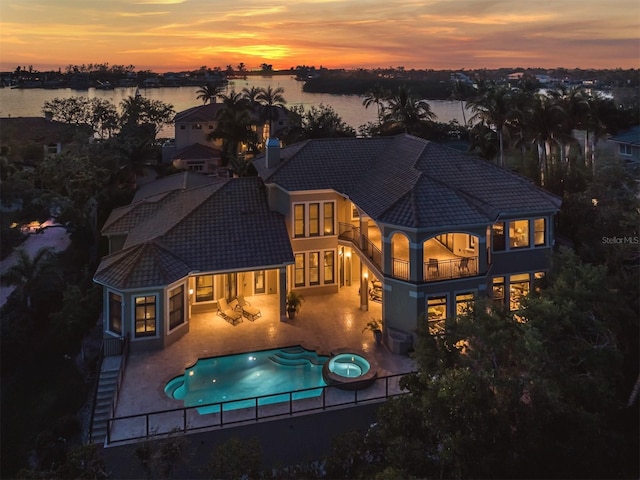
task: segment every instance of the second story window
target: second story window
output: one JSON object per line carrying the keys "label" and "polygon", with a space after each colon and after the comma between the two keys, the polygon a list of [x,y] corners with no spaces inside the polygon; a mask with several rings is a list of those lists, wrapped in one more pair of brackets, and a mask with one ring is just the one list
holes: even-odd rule
{"label": "second story window", "polygon": [[305,237],[305,204],[295,204],[294,207],[294,237]]}
{"label": "second story window", "polygon": [[320,233],[319,203],[310,203],[309,206],[309,236],[318,236]]}
{"label": "second story window", "polygon": [[202,130],[202,125],[200,124],[193,124],[192,127],[193,130]]}
{"label": "second story window", "polygon": [[504,229],[505,225],[504,222],[500,222],[494,224],[492,228],[492,241],[493,251],[505,251],[505,234]]}
{"label": "second story window", "polygon": [[530,246],[529,233],[529,220],[518,220],[509,222],[509,226],[510,248],[521,248]]}
{"label": "second story window", "polygon": [[334,202],[327,202],[323,204],[324,214],[324,235],[334,235]]}
{"label": "second story window", "polygon": [[546,245],[546,225],[545,218],[538,218],[534,220],[534,246],[542,246]]}

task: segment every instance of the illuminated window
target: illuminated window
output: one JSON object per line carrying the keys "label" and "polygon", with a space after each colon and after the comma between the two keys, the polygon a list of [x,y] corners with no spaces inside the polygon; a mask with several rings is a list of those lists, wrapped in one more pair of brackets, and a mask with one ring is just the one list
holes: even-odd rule
{"label": "illuminated window", "polygon": [[295,282],[295,286],[297,287],[305,285],[305,253],[296,253],[295,256],[295,263],[294,267],[295,275],[294,274]]}
{"label": "illuminated window", "polygon": [[192,129],[195,130],[202,130],[202,125],[200,124],[194,124],[193,126],[192,124]]}
{"label": "illuminated window", "polygon": [[320,203],[310,203],[309,206],[309,236],[318,236],[320,233],[320,220],[319,215]]}
{"label": "illuminated window", "polygon": [[518,310],[520,307],[522,298],[526,296],[529,292],[530,286],[530,278],[529,274],[519,274],[510,276],[510,311]]}
{"label": "illuminated window", "polygon": [[309,281],[310,285],[320,285],[319,261],[319,252],[309,252]]}
{"label": "illuminated window", "polygon": [[504,222],[497,222],[492,227],[492,243],[493,251],[505,251],[505,233],[504,231],[505,227]]}
{"label": "illuminated window", "polygon": [[536,293],[540,293],[545,277],[545,272],[536,272],[534,275],[534,289]]}
{"label": "illuminated window", "polygon": [[114,293],[109,293],[109,323],[108,327],[109,331],[117,334],[122,336],[122,296]]}
{"label": "illuminated window", "polygon": [[499,306],[504,306],[505,298],[505,281],[504,277],[493,277],[493,286],[492,297],[495,304]]}
{"label": "illuminated window", "polygon": [[509,222],[509,230],[510,248],[518,248],[529,247],[530,244],[529,239],[529,220],[518,220]]}
{"label": "illuminated window", "polygon": [[135,337],[155,336],[156,330],[156,298],[156,295],[135,297]]}
{"label": "illuminated window", "polygon": [[545,218],[539,218],[534,220],[534,246],[542,246],[546,245],[546,227]]}
{"label": "illuminated window", "polygon": [[334,277],[334,251],[324,251],[324,284],[332,284],[335,282]]}
{"label": "illuminated window", "polygon": [[446,296],[438,296],[436,297],[430,297],[427,302],[428,318],[430,320],[444,320],[447,315],[447,300]]}
{"label": "illuminated window", "polygon": [[185,323],[184,306],[184,286],[181,285],[169,292],[169,330],[173,329],[182,324]]}
{"label": "illuminated window", "polygon": [[474,293],[465,293],[461,294],[456,294],[456,315],[462,315],[467,314],[473,306],[474,297]]}
{"label": "illuminated window", "polygon": [[305,237],[305,204],[295,204],[294,207],[294,237]]}
{"label": "illuminated window", "polygon": [[195,280],[195,295],[196,293],[195,299],[196,303],[199,302],[214,301],[213,280],[213,275],[199,275],[201,276],[196,276]]}
{"label": "illuminated window", "polygon": [[323,221],[324,235],[334,235],[334,202],[325,202],[323,205],[324,215]]}

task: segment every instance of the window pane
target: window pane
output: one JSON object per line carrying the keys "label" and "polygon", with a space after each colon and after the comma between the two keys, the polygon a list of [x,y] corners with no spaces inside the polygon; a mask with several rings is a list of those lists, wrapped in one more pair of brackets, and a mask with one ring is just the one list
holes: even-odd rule
{"label": "window pane", "polygon": [[492,230],[492,241],[493,251],[504,251],[505,249],[504,226],[504,222],[500,222],[493,225]]}
{"label": "window pane", "polygon": [[112,332],[117,334],[122,335],[122,296],[114,293],[110,293],[109,298],[109,324],[108,329]]}
{"label": "window pane", "polygon": [[201,275],[196,277],[196,293],[195,302],[214,301],[213,282],[213,275]]}
{"label": "window pane", "polygon": [[328,202],[324,204],[324,224],[323,226],[325,235],[334,235],[334,206],[333,202]]}
{"label": "window pane", "polygon": [[317,285],[320,283],[319,268],[319,252],[311,252],[309,255],[309,281],[310,285]]}
{"label": "window pane", "polygon": [[443,320],[446,318],[447,312],[446,297],[442,296],[443,297],[433,297],[429,298],[427,303],[428,311],[428,320]]}
{"label": "window pane", "polygon": [[309,236],[318,236],[319,234],[320,223],[319,214],[319,203],[310,203],[309,206]]}
{"label": "window pane", "polygon": [[304,208],[304,204],[295,204],[294,207],[294,237],[305,237],[305,227]]}
{"label": "window pane", "polygon": [[156,297],[154,296],[135,297],[135,337],[154,336],[156,329],[156,312],[155,303]]}
{"label": "window pane", "polygon": [[512,275],[510,278],[510,311],[516,310],[520,307],[521,299],[529,293],[530,284],[529,279],[529,274],[520,274],[516,275]]}
{"label": "window pane", "polygon": [[182,285],[169,292],[169,328],[172,329],[184,323],[185,322],[184,309],[184,288]]}
{"label": "window pane", "polygon": [[510,248],[520,248],[529,246],[529,220],[519,220],[517,221],[513,221],[509,223],[509,228]]}
{"label": "window pane", "polygon": [[294,268],[295,272],[295,286],[305,286],[305,254],[300,253],[295,255],[295,264]]}
{"label": "window pane", "polygon": [[334,283],[334,251],[324,251],[324,284],[330,284]]}
{"label": "window pane", "polygon": [[545,219],[543,218],[539,218],[534,220],[534,246],[542,246],[546,244]]}
{"label": "window pane", "polygon": [[465,293],[456,295],[456,314],[461,315],[465,314],[469,312],[472,306],[474,298],[474,293]]}
{"label": "window pane", "polygon": [[504,305],[505,292],[504,291],[504,277],[495,277],[493,280],[493,300],[496,305]]}

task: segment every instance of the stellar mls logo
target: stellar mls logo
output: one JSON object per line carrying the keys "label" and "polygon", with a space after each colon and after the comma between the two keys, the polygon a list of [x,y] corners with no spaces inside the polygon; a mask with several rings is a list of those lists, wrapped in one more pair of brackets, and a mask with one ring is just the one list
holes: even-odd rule
{"label": "stellar mls logo", "polygon": [[625,244],[640,245],[640,237],[636,236],[628,236],[622,237],[615,236],[611,237],[602,237],[602,243],[605,244],[616,245]]}

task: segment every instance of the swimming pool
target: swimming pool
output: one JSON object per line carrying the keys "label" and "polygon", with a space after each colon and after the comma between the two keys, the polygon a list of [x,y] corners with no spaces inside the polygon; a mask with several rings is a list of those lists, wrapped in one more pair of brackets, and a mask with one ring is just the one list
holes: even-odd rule
{"label": "swimming pool", "polygon": [[171,398],[183,401],[185,407],[203,406],[197,409],[200,414],[220,412],[220,403],[225,402],[224,411],[256,406],[253,398],[265,395],[274,395],[259,399],[258,406],[289,401],[289,391],[313,389],[293,394],[294,400],[322,395],[321,387],[326,386],[321,370],[329,357],[319,355],[300,346],[291,347],[203,359],[199,359],[192,367],[186,369],[184,374],[170,380],[165,387],[165,393]]}

